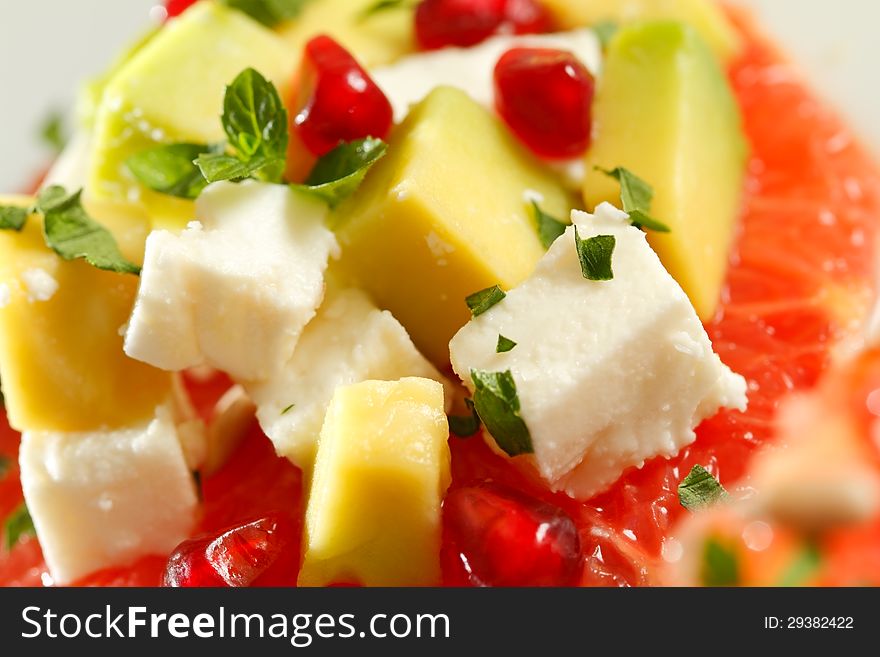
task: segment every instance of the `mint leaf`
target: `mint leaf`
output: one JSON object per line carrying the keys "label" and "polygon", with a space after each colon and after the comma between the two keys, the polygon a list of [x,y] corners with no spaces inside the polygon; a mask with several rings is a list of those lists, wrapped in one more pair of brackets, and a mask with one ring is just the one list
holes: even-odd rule
{"label": "mint leaf", "polygon": [[29,214],[28,209],[10,206],[0,206],[0,230],[8,230],[21,231],[25,224]]}
{"label": "mint leaf", "polygon": [[592,29],[596,35],[603,50],[607,49],[612,39],[620,29],[619,23],[609,20],[605,20],[593,25]]}
{"label": "mint leaf", "polygon": [[243,12],[255,20],[270,28],[274,27],[284,21],[297,17],[308,0],[222,0],[223,4]]}
{"label": "mint leaf", "polygon": [[295,184],[290,186],[323,199],[332,208],[350,196],[359,188],[367,173],[377,161],[384,157],[387,151],[387,144],[383,141],[372,137],[341,144],[318,160],[305,184]]}
{"label": "mint leaf", "polygon": [[796,587],[806,585],[813,576],[821,569],[822,563],[822,556],[820,548],[815,540],[808,540],[806,544],[793,561],[785,571],[777,585],[780,587]]}
{"label": "mint leaf", "polygon": [[650,210],[654,194],[653,189],[649,184],[627,169],[622,167],[618,167],[612,170],[607,170],[596,166],[597,170],[618,181],[620,187],[623,210],[629,214],[631,222],[637,227],[643,228],[657,232],[670,232],[670,228],[665,224],[651,217]]}
{"label": "mint leaf", "polygon": [[612,258],[616,243],[616,237],[609,235],[599,235],[584,240],[580,239],[577,227],[575,227],[575,239],[577,252],[584,278],[595,281],[607,281],[613,279]]}
{"label": "mint leaf", "polygon": [[4,525],[4,543],[6,551],[10,551],[23,537],[35,535],[35,529],[31,517],[25,504],[21,503],[6,519]]}
{"label": "mint leaf", "polygon": [[0,454],[0,480],[4,479],[5,477],[11,469],[11,460],[7,456]]}
{"label": "mint leaf", "polygon": [[251,170],[253,174],[259,172],[262,179],[271,182],[280,182],[284,171],[288,141],[288,115],[275,86],[254,69],[248,67],[226,88],[222,118],[223,127],[232,149],[240,161],[247,163],[259,163],[259,167]]}
{"label": "mint leaf", "polygon": [[700,577],[702,585],[708,587],[730,587],[739,585],[741,581],[740,566],[739,559],[735,551],[714,537],[709,537],[704,544]]}
{"label": "mint leaf", "polygon": [[689,511],[693,511],[710,506],[728,497],[728,494],[716,478],[701,465],[694,465],[689,473],[678,486],[678,492],[680,504]]}
{"label": "mint leaf", "polygon": [[257,157],[245,162],[233,156],[222,154],[202,154],[196,161],[196,165],[207,184],[226,180],[239,181],[252,177],[268,166],[276,164],[278,160],[268,160],[262,157]]}
{"label": "mint leaf", "polygon": [[475,386],[474,401],[475,409],[479,417],[500,448],[510,456],[532,453],[534,451],[529,430],[519,413],[520,407],[516,386],[511,371],[499,372],[490,372],[471,370],[471,377]]}
{"label": "mint leaf", "polygon": [[506,353],[510,351],[517,346],[516,342],[502,335],[499,335],[496,347],[496,353]]}
{"label": "mint leaf", "polygon": [[178,143],[161,146],[138,153],[127,160],[126,165],[139,182],[154,191],[186,199],[196,199],[206,185],[206,179],[194,161],[204,154],[216,151],[217,147],[187,143]]}
{"label": "mint leaf", "polygon": [[479,430],[481,423],[476,411],[474,403],[471,399],[465,399],[465,403],[470,412],[470,415],[464,416],[448,416],[449,429],[451,433],[460,438],[467,438],[476,434]]}
{"label": "mint leaf", "polygon": [[567,228],[567,224],[544,212],[540,207],[537,202],[532,201],[533,212],[537,226],[540,240],[545,249],[549,249],[553,242],[563,234]]}
{"label": "mint leaf", "polygon": [[379,0],[364,9],[359,16],[360,21],[366,20],[377,14],[390,10],[396,9],[413,8],[418,4],[418,0]]}
{"label": "mint leaf", "polygon": [[506,293],[497,285],[492,286],[469,295],[465,300],[468,307],[471,310],[472,318],[475,318],[487,311],[506,297]]}
{"label": "mint leaf", "polygon": [[73,194],[68,194],[62,187],[52,186],[41,193],[38,198],[37,208],[44,216],[44,236],[46,244],[65,260],[82,258],[96,268],[121,273],[140,274],[140,268],[127,260],[121,253],[115,240],[110,232],[91,218],[83,208],[80,200],[81,190]]}
{"label": "mint leaf", "polygon": [[45,118],[40,130],[40,136],[42,141],[56,153],[60,153],[66,145],[67,141],[64,125],[64,117],[62,113],[57,111],[53,111]]}

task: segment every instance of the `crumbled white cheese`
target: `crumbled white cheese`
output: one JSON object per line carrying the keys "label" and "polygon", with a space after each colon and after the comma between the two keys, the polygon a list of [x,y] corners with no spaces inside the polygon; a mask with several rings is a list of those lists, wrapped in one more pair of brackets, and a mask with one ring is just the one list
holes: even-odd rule
{"label": "crumbled white cheese", "polygon": [[403,326],[389,312],[378,310],[362,292],[354,290],[330,292],[317,316],[306,328],[292,357],[279,374],[266,382],[244,385],[257,407],[257,416],[264,431],[273,441],[278,452],[304,468],[311,468],[325,412],[337,387],[369,380],[395,380],[405,377],[423,377],[446,383],[445,379],[417,350]]}
{"label": "crumbled white cheese", "polygon": [[121,430],[84,433],[24,432],[19,457],[23,491],[47,564],[57,584],[68,584],[99,569],[128,564],[141,556],[168,553],[189,536],[197,520],[198,498],[193,478],[186,462],[170,407],[158,408],[155,418],[139,426]]}
{"label": "crumbled white cheese", "polygon": [[25,288],[29,302],[44,302],[50,300],[58,290],[59,285],[57,281],[53,276],[43,269],[39,268],[32,268],[23,271],[20,276]]}
{"label": "crumbled white cheese", "polygon": [[542,47],[566,50],[578,57],[591,72],[597,74],[601,65],[601,45],[591,29],[580,29],[575,31],[557,33],[513,36],[502,35],[491,38],[478,45],[468,48],[449,48],[411,55],[403,58],[391,65],[377,68],[371,72],[373,79],[385,93],[393,107],[395,121],[400,122],[405,118],[411,106],[417,104],[438,86],[452,86],[466,92],[476,101],[488,108],[494,107],[494,69],[497,62],[506,51],[514,47]]}
{"label": "crumbled white cheese", "polygon": [[163,369],[175,371],[204,364],[216,367],[243,381],[270,378],[291,356],[304,326],[311,320],[323,296],[323,277],[330,257],[339,254],[334,234],[324,226],[326,206],[317,200],[283,186],[251,181],[239,184],[219,183],[206,188],[195,205],[198,220],[179,235],[166,231],[153,231],[147,240],[144,265],[137,299],[125,339],[125,351],[129,356]]}
{"label": "crumbled white cheese", "polygon": [[[626,214],[605,203],[592,215],[574,211],[572,218],[583,240],[598,235],[612,235],[617,240],[612,259],[613,281],[586,281],[578,259],[573,226],[552,245],[529,280],[509,292],[505,299],[464,326],[450,343],[453,368],[472,390],[470,370],[511,371],[517,387],[522,417],[531,432],[536,467],[554,489],[585,499],[610,486],[628,466],[641,466],[645,460],[658,455],[670,457],[695,439],[694,427],[723,407],[746,408],[746,380],[730,371],[713,351],[710,341],[686,295],[663,267],[641,231],[630,225]],[[511,352],[496,354],[496,345],[500,334],[518,343]]]}

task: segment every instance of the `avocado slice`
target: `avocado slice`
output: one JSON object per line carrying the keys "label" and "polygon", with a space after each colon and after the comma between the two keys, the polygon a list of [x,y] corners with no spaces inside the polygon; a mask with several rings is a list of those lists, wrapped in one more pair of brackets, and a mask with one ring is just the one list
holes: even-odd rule
{"label": "avocado slice", "polygon": [[637,21],[650,20],[677,20],[688,24],[698,31],[722,61],[728,61],[738,54],[742,47],[742,39],[716,0],[541,0],[551,12],[560,27],[570,29],[609,22],[624,25]]}
{"label": "avocado slice", "polygon": [[200,2],[166,26],[124,64],[104,89],[95,122],[94,141],[86,192],[95,201],[125,203],[139,207],[147,213],[156,227],[180,228],[193,217],[193,202],[152,192],[139,184],[126,167],[126,161],[133,154],[166,142],[212,143],[224,140],[221,117],[225,87],[245,68],[254,67],[283,90],[289,84],[298,57],[278,36],[241,12],[214,2]]}
{"label": "avocado slice", "polygon": [[595,129],[593,145],[586,158],[587,171],[583,191],[588,209],[606,201],[620,205],[619,184],[595,168],[625,167],[653,186],[655,194],[651,214],[671,228],[671,233],[649,233],[649,240],[668,270],[688,294],[701,319],[710,319],[715,310],[726,271],[735,222],[740,208],[748,150],[738,106],[728,82],[715,57],[698,33],[686,24],[666,21],[635,24],[620,31],[610,43],[604,72],[594,109]]}
{"label": "avocado slice", "polygon": [[496,284],[507,290],[526,279],[544,252],[528,198],[540,197],[545,211],[557,217],[568,217],[572,203],[562,183],[518,143],[506,127],[493,115],[460,90],[440,86],[411,111],[407,119],[391,134],[388,153],[370,172],[361,188],[336,210],[337,236],[343,248],[342,265],[381,307],[390,311],[406,327],[418,348],[440,369],[449,363],[448,341],[471,317],[464,299],[473,293]]}

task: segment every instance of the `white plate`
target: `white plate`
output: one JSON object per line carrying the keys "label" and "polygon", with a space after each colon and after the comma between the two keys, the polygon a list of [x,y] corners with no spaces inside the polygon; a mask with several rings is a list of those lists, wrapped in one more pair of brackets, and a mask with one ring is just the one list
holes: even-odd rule
{"label": "white plate", "polygon": [[[159,0],[0,0],[0,23],[4,28],[0,46],[0,84],[3,90],[0,105],[0,191],[18,190],[49,156],[35,137],[43,117],[53,107],[69,107],[78,81],[101,70],[119,48],[148,25],[148,11]],[[734,0],[758,9],[770,30],[781,39],[820,91],[848,113],[865,140],[880,151],[880,91],[876,68],[880,59],[880,41],[876,37],[876,27],[880,22],[880,1],[868,0]]]}

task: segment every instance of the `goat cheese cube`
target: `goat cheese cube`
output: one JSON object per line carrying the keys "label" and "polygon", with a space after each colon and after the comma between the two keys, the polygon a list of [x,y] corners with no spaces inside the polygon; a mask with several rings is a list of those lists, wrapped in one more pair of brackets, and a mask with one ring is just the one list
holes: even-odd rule
{"label": "goat cheese cube", "polygon": [[193,477],[187,465],[170,405],[159,406],[153,419],[141,425],[120,430],[74,433],[28,431],[23,434],[19,456],[23,492],[49,569],[57,584],[67,584],[102,568],[125,565],[142,556],[168,553],[189,536],[196,523],[198,498]]}
{"label": "goat cheese cube", "polygon": [[257,407],[257,417],[263,429],[273,442],[279,454],[285,456],[304,469],[309,469],[314,461],[317,442],[327,408],[337,388],[369,380],[395,380],[405,377],[427,378],[446,384],[446,380],[415,347],[405,329],[389,312],[378,310],[363,292],[351,289],[331,292],[315,318],[306,328],[293,355],[278,375],[264,382],[245,384],[246,390]]}
{"label": "goat cheese cube", "polygon": [[324,225],[326,205],[286,187],[249,181],[241,184],[218,183],[206,189],[196,203],[197,222],[193,222],[179,235],[162,230],[149,234],[139,292],[125,338],[125,351],[129,356],[165,370],[177,371],[199,365],[210,365],[240,380],[259,380],[271,377],[291,356],[301,332],[314,315],[323,297],[325,272],[330,256],[337,256],[338,248],[334,235]]}
{"label": "goat cheese cube", "polygon": [[506,50],[517,47],[553,48],[568,51],[577,56],[592,73],[597,73],[601,65],[601,47],[593,29],[580,29],[574,31],[549,34],[493,37],[476,46],[465,48],[449,48],[406,56],[391,65],[377,68],[370,73],[373,79],[385,93],[392,105],[395,121],[400,122],[406,117],[411,106],[416,105],[438,86],[451,86],[467,93],[471,98],[489,109],[494,108],[494,67]]}
{"label": "goat cheese cube", "polygon": [[[631,226],[626,214],[605,203],[597,208],[595,216],[575,211],[571,216],[582,240],[606,234],[616,239],[612,260],[613,280],[588,281],[582,273],[573,226],[556,240],[528,280],[508,293],[505,299],[464,326],[450,343],[452,366],[468,387],[473,391],[472,370],[512,373],[521,407],[520,414],[530,433],[536,468],[554,488],[584,500],[606,489],[630,466],[640,466],[653,456],[671,457],[695,439],[694,427],[723,407],[746,409],[746,382],[721,362],[685,293],[665,270],[640,229]],[[495,353],[500,334],[517,343],[511,351]]]}

